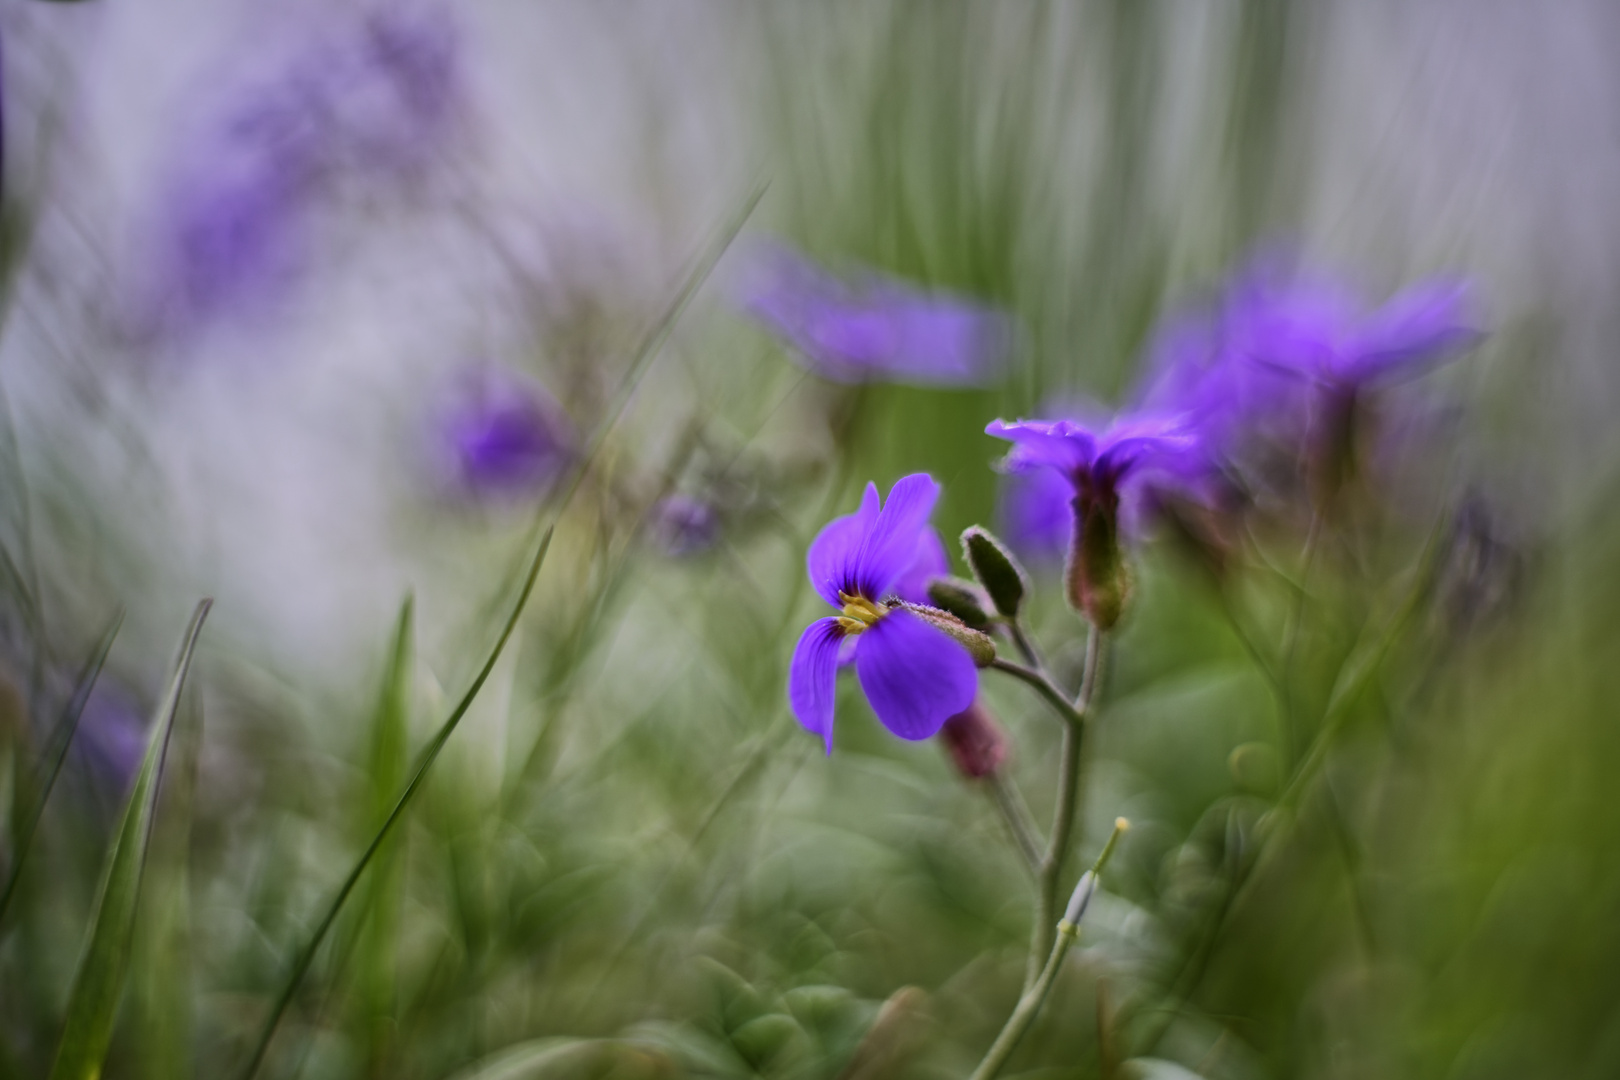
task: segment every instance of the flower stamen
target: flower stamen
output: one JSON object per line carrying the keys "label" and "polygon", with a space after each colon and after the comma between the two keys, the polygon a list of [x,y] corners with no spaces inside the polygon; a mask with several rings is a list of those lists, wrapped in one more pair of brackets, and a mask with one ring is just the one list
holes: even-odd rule
{"label": "flower stamen", "polygon": [[887,608],[862,596],[849,594],[839,591],[839,599],[844,602],[843,615],[839,621],[848,634],[857,634],[872,626],[888,612]]}

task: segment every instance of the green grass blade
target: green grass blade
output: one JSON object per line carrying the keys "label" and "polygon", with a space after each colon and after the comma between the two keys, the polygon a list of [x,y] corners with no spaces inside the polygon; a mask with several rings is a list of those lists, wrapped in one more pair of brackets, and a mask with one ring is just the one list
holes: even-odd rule
{"label": "green grass blade", "polygon": [[408,783],[393,805],[392,809],[344,881],[300,953],[264,1025],[249,1061],[242,1074],[245,1080],[257,1073],[281,1019],[348,897],[421,787],[431,767],[493,670],[525,607],[554,535],[554,526],[547,528],[530,564],[520,592],[493,648],[478,674],[447,719],[424,750]]}
{"label": "green grass blade", "polygon": [[15,891],[37,827],[77,729],[77,725],[123,620],[121,609],[114,617],[78,677],[74,691],[58,722],[42,762],[39,789],[18,830],[15,847],[15,854],[4,888],[0,893],[0,925]]}
{"label": "green grass blade", "polygon": [[169,738],[196,642],[212,601],[207,599],[198,604],[182,642],[168,687],[155,715],[146,753],[106,859],[86,947],[77,970],[69,1000],[65,1025],[50,1077],[54,1080],[93,1080],[98,1077],[110,1041],[129,962],[137,902]]}
{"label": "green grass blade", "polygon": [[[397,937],[403,898],[403,835],[391,837],[378,854],[358,926],[360,1016],[366,1033],[367,1076],[389,1075],[388,1060],[393,1040],[393,1026],[389,1020],[395,1014]],[[413,598],[407,595],[399,615],[373,719],[369,773],[362,825],[369,830],[389,812],[391,799],[405,781],[409,764],[408,746],[413,680]]]}

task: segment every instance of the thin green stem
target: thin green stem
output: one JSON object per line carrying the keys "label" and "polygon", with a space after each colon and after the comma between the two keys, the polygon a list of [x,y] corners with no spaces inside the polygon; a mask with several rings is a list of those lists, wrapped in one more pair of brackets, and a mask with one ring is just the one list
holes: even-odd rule
{"label": "thin green stem", "polygon": [[[1069,721],[1064,728],[1059,758],[1059,773],[1048,845],[1038,867],[1029,956],[1026,967],[1026,989],[1039,977],[1042,959],[1051,948],[1053,918],[1063,866],[1074,828],[1080,788],[1080,762],[1085,720],[1096,690],[1104,643],[1104,634],[1094,626],[1089,629],[1081,687],[1074,703],[1063,700],[1062,709]],[[1056,691],[1055,685],[1041,672],[1044,685]]]}
{"label": "thin green stem", "polygon": [[1129,823],[1123,818],[1119,818],[1109,839],[1090,870],[1081,877],[1072,894],[1063,917],[1053,928],[1053,942],[1037,976],[1024,991],[1008,1020],[970,1080],[992,1080],[1006,1063],[1044,1004],[1069,949],[1079,936],[1079,927],[1096,887],[1100,875]]}
{"label": "thin green stem", "polygon": [[1083,714],[1078,711],[1068,697],[1043,670],[1039,670],[997,657],[989,666],[1019,679],[1034,688],[1070,726],[1083,724]]}
{"label": "thin green stem", "polygon": [[1288,768],[1295,764],[1294,744],[1297,725],[1294,713],[1293,674],[1307,601],[1311,573],[1315,563],[1324,524],[1324,516],[1319,508],[1312,514],[1301,556],[1300,583],[1284,629],[1280,655],[1280,670],[1275,674],[1280,696],[1279,756]]}
{"label": "thin green stem", "polygon": [[1041,871],[1043,845],[1031,813],[1021,794],[1008,778],[998,770],[986,777],[987,791],[1004,819],[1026,865],[1032,874],[1038,877]]}

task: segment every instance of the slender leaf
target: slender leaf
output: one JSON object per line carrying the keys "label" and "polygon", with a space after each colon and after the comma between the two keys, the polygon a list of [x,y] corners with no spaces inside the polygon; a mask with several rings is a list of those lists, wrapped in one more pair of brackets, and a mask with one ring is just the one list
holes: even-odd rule
{"label": "slender leaf", "polygon": [[86,945],[73,983],[63,1032],[50,1080],[96,1080],[112,1035],[129,961],[136,909],[169,737],[200,630],[213,601],[205,599],[198,604],[182,642],[169,685],[156,712],[144,758],[107,856]]}
{"label": "slender leaf", "polygon": [[[400,835],[387,841],[378,856],[358,934],[360,957],[360,1004],[367,1036],[370,1076],[386,1075],[396,997],[396,940],[403,889]],[[399,615],[373,721],[370,755],[370,776],[365,807],[365,824],[369,829],[387,816],[391,799],[406,779],[413,667],[413,598],[407,595]]]}
{"label": "slender leaf", "polygon": [[80,718],[122,623],[123,613],[121,609],[115,615],[77,679],[75,689],[57,724],[41,766],[41,778],[37,794],[21,823],[17,836],[14,859],[3,890],[0,894],[0,919],[1,923],[17,885],[35,833],[46,803],[57,779],[76,730]]}

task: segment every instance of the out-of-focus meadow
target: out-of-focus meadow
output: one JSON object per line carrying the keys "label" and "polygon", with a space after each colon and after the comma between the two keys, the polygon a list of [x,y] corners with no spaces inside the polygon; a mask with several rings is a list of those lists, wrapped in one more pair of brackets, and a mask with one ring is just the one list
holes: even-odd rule
{"label": "out-of-focus meadow", "polygon": [[[1306,267],[1374,307],[1427,279],[1467,282],[1468,340],[1442,363],[1315,400],[1344,402],[1331,478],[1284,438],[1247,463],[1241,503],[1126,508],[1131,597],[1088,692],[1074,834],[1054,878],[1059,906],[1122,815],[1131,822],[1029,1028],[999,1072],[1020,1077],[1609,1077],[1620,1074],[1620,486],[1620,134],[1620,19],[1607,3],[1168,2],[786,4],[2,2],[3,191],[0,230],[0,1076],[133,1078],[968,1077],[1019,1003],[1031,948],[1033,872],[1015,841],[1022,803],[1052,821],[1066,729],[1031,687],[986,668],[979,693],[1006,739],[993,776],[933,740],[895,739],[846,674],[830,754],[788,707],[789,660],[820,603],[804,568],[817,531],[908,473],[929,472],[944,488],[933,518],[960,577],[965,526],[995,529],[1030,569],[1024,628],[1070,695],[1085,667],[1087,621],[1064,600],[1069,491],[1040,497],[991,466],[1009,450],[986,423],[1140,406],[1178,332],[1235,296],[1251,267]],[[769,305],[797,287],[879,320],[814,327]],[[188,612],[214,598],[183,684],[171,677]]]}

